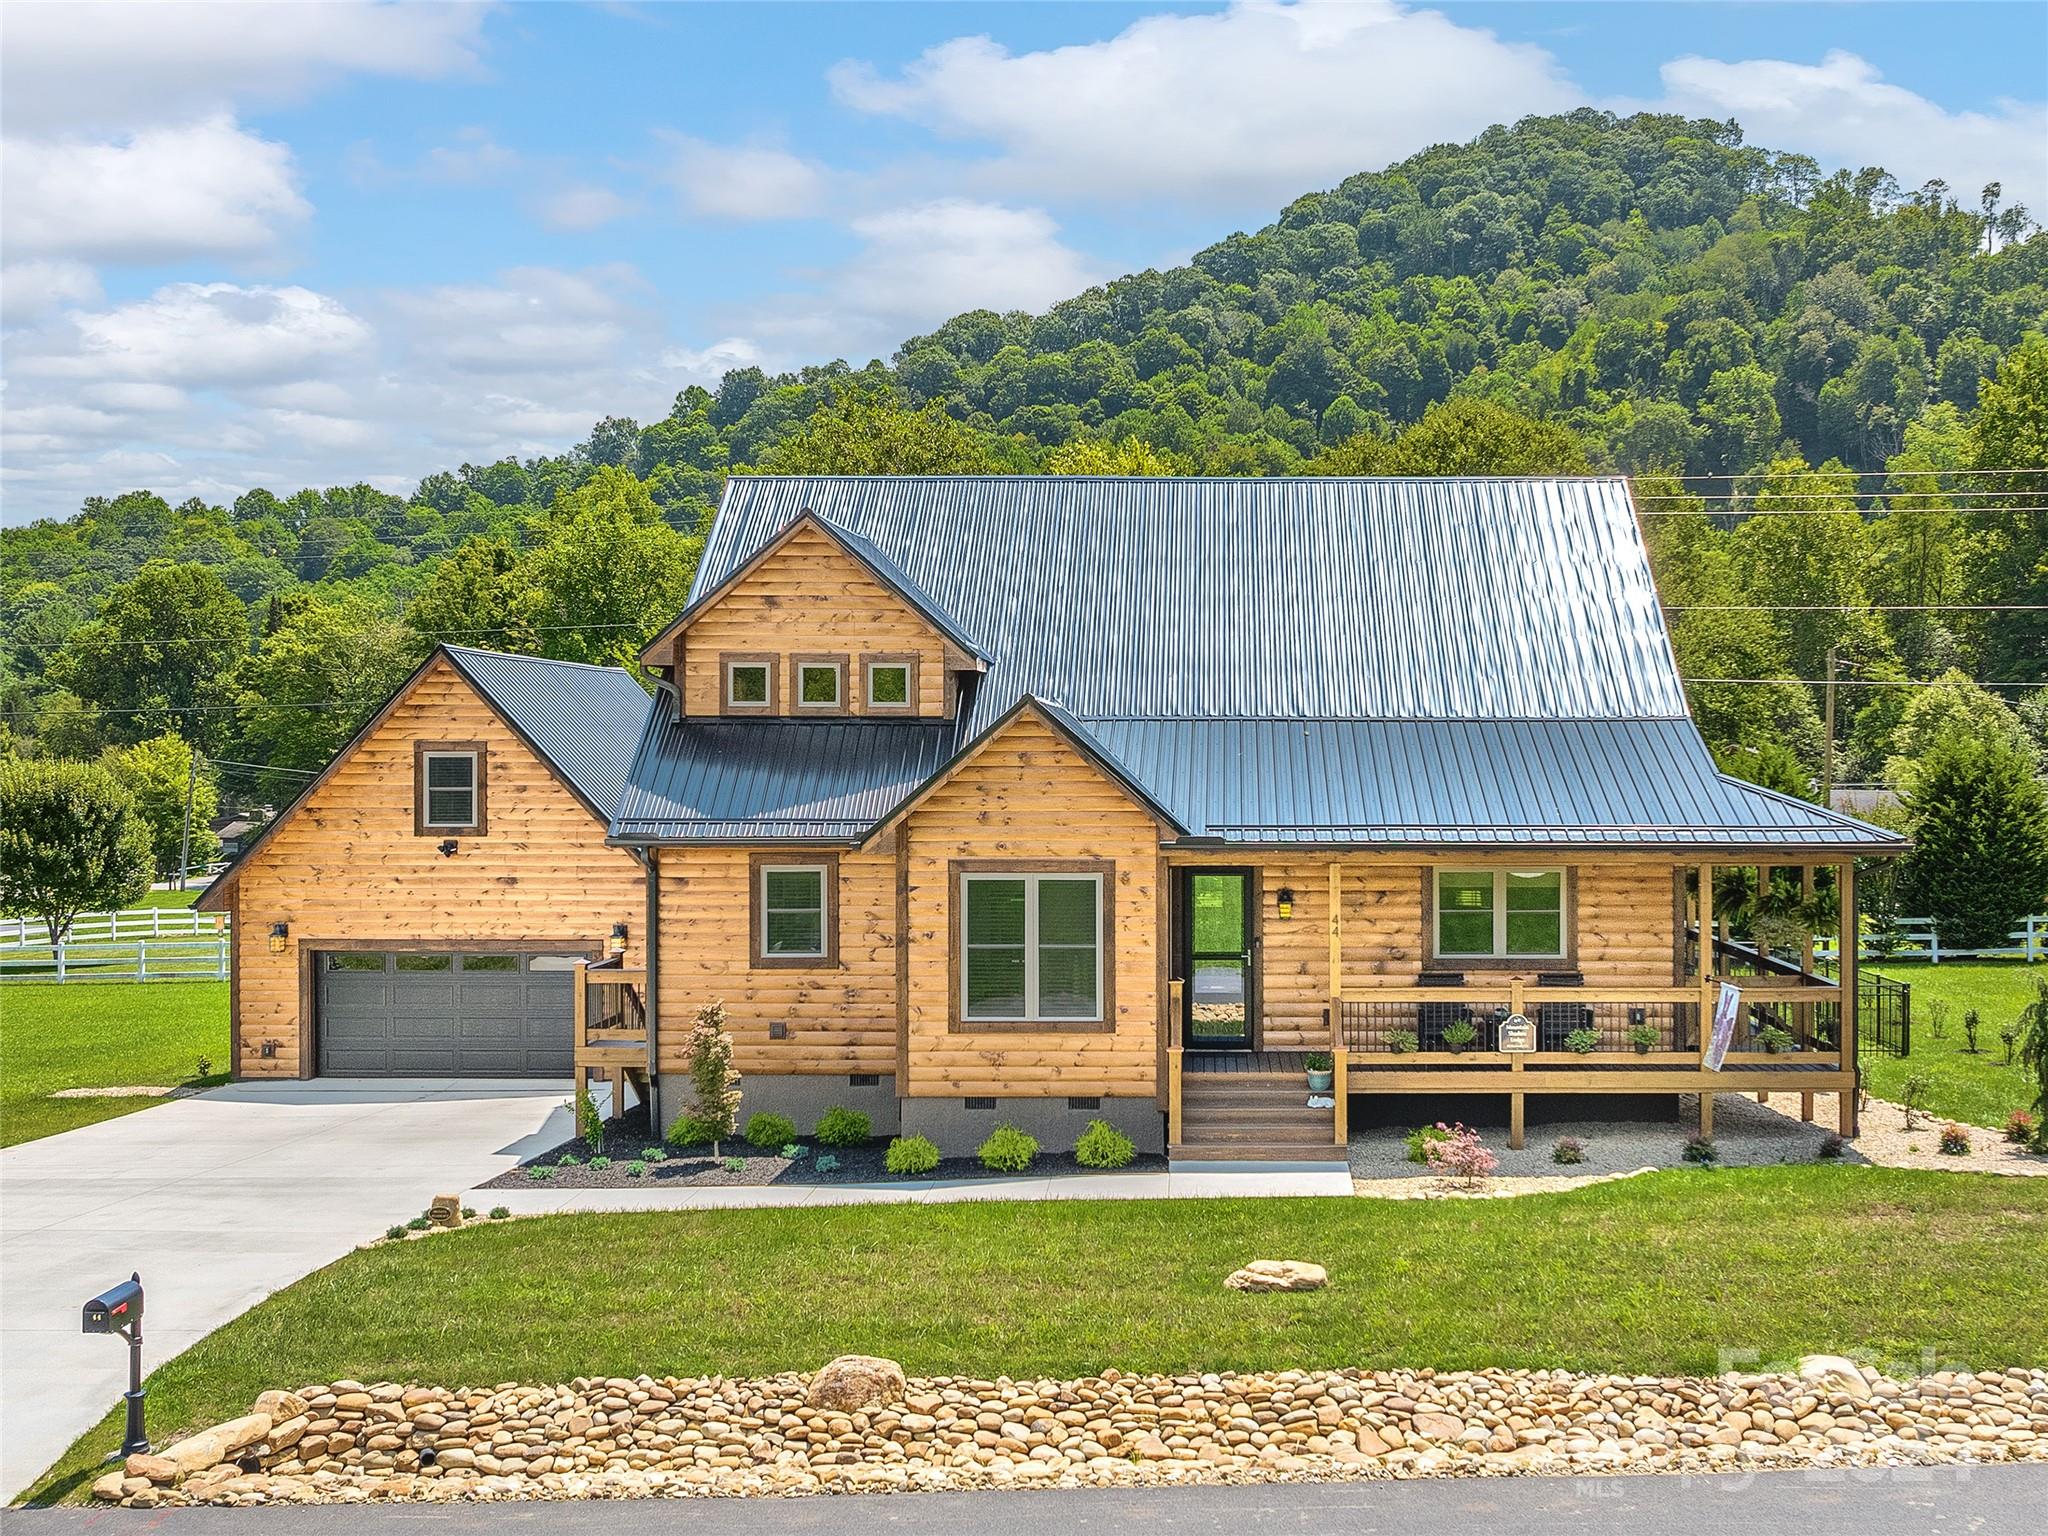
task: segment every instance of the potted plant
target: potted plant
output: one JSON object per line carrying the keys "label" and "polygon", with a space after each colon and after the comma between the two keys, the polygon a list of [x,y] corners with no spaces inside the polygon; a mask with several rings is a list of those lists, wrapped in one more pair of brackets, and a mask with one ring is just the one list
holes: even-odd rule
{"label": "potted plant", "polygon": [[1657,1029],[1646,1021],[1631,1025],[1626,1032],[1625,1038],[1638,1054],[1648,1054],[1658,1042],[1659,1038]]}
{"label": "potted plant", "polygon": [[1777,1054],[1792,1050],[1796,1043],[1793,1034],[1778,1023],[1766,1023],[1757,1033],[1756,1038],[1766,1053]]}
{"label": "potted plant", "polygon": [[1600,1041],[1599,1031],[1588,1024],[1574,1029],[1565,1036],[1564,1043],[1567,1049],[1580,1055],[1589,1054],[1598,1048]]}
{"label": "potted plant", "polygon": [[1419,1038],[1416,1030],[1403,1028],[1389,1031],[1386,1040],[1387,1048],[1392,1054],[1403,1055],[1416,1053],[1419,1048]]}
{"label": "potted plant", "polygon": [[1454,1054],[1462,1054],[1463,1050],[1477,1039],[1478,1032],[1472,1021],[1465,1019],[1456,1019],[1445,1025],[1442,1031],[1442,1040],[1447,1049]]}
{"label": "potted plant", "polygon": [[1327,1093],[1332,1091],[1334,1086],[1334,1058],[1328,1053],[1317,1052],[1308,1054],[1305,1059],[1305,1066],[1309,1091],[1313,1093]]}

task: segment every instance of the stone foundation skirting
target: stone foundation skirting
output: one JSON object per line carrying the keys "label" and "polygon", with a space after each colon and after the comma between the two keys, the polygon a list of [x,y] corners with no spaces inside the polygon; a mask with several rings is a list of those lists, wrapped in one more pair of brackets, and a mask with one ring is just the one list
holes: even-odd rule
{"label": "stone foundation skirting", "polygon": [[262,1394],[251,1413],[129,1461],[94,1484],[95,1497],[130,1505],[728,1495],[1470,1475],[1748,1470],[1809,1466],[1841,1468],[2048,1460],[2048,1370],[1949,1372],[1902,1380],[1824,1357],[1794,1373],[1695,1378],[1581,1376],[1559,1371],[1376,1373],[1346,1370],[1160,1377],[1117,1374],[1070,1381],[913,1379],[904,1384],[890,1361],[862,1362],[882,1384],[842,1400],[821,1377],[580,1379],[563,1385],[460,1389],[342,1381]]}

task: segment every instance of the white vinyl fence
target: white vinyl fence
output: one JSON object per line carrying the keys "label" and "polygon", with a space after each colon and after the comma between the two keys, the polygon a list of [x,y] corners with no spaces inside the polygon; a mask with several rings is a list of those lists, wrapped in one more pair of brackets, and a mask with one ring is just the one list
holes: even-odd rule
{"label": "white vinyl fence", "polygon": [[[1872,950],[1872,934],[1867,928],[1862,937],[1862,958],[1895,961],[1922,961],[1937,964],[1944,960],[1977,959],[2015,959],[2030,962],[2048,961],[2048,913],[2031,916],[2009,934],[2006,945],[1974,948],[1943,941],[1933,918],[1909,917],[1898,919],[1898,943],[1889,954],[1879,957]],[[1816,957],[1833,961],[1837,954],[1832,938],[1817,943]]]}
{"label": "white vinyl fence", "polygon": [[199,913],[188,908],[147,908],[79,915],[63,945],[50,946],[44,926],[34,918],[0,918],[0,981],[40,982],[226,980],[229,974],[230,926],[224,914]]}

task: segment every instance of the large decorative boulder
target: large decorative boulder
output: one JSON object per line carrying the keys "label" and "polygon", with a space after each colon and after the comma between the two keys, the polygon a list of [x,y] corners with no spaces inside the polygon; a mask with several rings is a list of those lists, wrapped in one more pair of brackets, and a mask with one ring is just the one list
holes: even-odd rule
{"label": "large decorative boulder", "polygon": [[809,1386],[806,1399],[809,1406],[828,1410],[851,1412],[876,1404],[898,1402],[905,1396],[907,1385],[903,1368],[892,1360],[862,1355],[847,1355],[836,1358],[816,1373]]}
{"label": "large decorative boulder", "polygon": [[1285,1260],[1256,1260],[1229,1275],[1225,1282],[1227,1288],[1243,1291],[1301,1291],[1322,1289],[1327,1283],[1327,1272],[1322,1266],[1305,1261]]}

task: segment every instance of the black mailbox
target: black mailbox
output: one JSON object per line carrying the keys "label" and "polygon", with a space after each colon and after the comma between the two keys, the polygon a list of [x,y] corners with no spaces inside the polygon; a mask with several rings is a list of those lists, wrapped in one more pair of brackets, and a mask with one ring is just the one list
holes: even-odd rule
{"label": "black mailbox", "polygon": [[144,1293],[138,1276],[111,1288],[84,1304],[82,1332],[98,1334],[113,1333],[140,1323],[144,1304]]}

